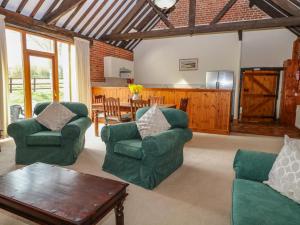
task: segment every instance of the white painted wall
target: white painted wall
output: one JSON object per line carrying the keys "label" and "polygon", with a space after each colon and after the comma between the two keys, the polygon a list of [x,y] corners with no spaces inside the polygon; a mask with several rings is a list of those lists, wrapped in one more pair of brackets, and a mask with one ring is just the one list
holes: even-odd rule
{"label": "white painted wall", "polygon": [[[236,82],[235,110],[234,117],[237,118],[238,104],[240,67],[282,67],[283,61],[291,57],[293,43],[296,39],[296,36],[286,29],[276,29],[274,30],[248,31],[243,33],[243,42],[238,41],[238,36],[236,32],[230,33],[201,35],[190,37],[182,37],[145,40],[140,43],[134,51],[135,67],[135,82],[143,84],[148,87],[205,87],[205,72],[213,70],[231,70],[235,72]],[[199,58],[199,70],[184,72],[179,70],[179,59],[186,58]]]}
{"label": "white painted wall", "polygon": [[[227,33],[225,34],[203,35],[188,37],[182,37],[159,39],[145,40],[134,50],[135,68],[135,82],[150,86],[173,86],[182,87],[186,86],[197,87],[205,87],[205,75],[207,71],[214,70],[237,70],[236,65],[239,60],[240,47],[238,41],[238,37],[236,33]],[[198,58],[199,62],[199,70],[195,71],[179,71],[179,59],[184,59],[186,58]]]}
{"label": "white painted wall", "polygon": [[282,67],[285,60],[291,58],[292,54],[292,49],[293,43],[297,37],[293,33],[286,29],[275,29],[272,30],[248,31],[243,33],[242,53],[241,64],[242,67]]}

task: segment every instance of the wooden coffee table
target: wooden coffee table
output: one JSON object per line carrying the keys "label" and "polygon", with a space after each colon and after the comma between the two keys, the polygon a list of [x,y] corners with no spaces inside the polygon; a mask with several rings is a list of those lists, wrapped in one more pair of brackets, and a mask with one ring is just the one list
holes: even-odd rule
{"label": "wooden coffee table", "polygon": [[115,209],[116,225],[124,225],[123,203],[127,195],[126,190],[128,184],[78,172],[56,166],[53,166],[41,163],[36,163],[29,166],[14,171],[0,177],[0,207],[6,210],[40,224],[49,225],[90,225],[95,224],[100,221],[103,217],[113,209]]}

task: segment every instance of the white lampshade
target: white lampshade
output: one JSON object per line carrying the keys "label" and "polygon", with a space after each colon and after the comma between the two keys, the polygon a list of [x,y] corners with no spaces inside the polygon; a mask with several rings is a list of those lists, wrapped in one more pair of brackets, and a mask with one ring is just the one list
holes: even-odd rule
{"label": "white lampshade", "polygon": [[154,4],[158,6],[159,8],[164,9],[168,9],[172,7],[176,4],[176,0],[154,0]]}

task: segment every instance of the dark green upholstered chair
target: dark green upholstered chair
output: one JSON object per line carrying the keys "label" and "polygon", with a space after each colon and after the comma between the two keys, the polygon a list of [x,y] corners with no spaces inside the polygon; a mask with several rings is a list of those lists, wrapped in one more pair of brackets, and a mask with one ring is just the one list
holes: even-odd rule
{"label": "dark green upholstered chair", "polygon": [[[73,164],[84,147],[85,139],[85,132],[91,124],[91,120],[88,116],[88,109],[84,104],[78,103],[61,103],[77,115],[60,131],[52,131],[39,124],[34,118],[16,122],[9,125],[8,128],[8,133],[14,140],[16,144],[16,164],[31,164],[37,162],[41,162],[60,165],[69,165]],[[35,106],[34,114],[38,115],[51,103],[40,103]]]}
{"label": "dark green upholstered chair", "polygon": [[300,205],[279,193],[263,183],[261,182],[268,180],[268,175],[276,159],[277,155],[275,154],[239,150],[236,155],[234,162],[234,169],[236,173],[236,178],[233,184],[232,225],[295,225],[300,224]]}
{"label": "dark green upholstered chair", "polygon": [[[188,117],[186,113],[180,110],[172,109],[161,109],[166,118],[172,127],[167,131],[151,136],[147,137],[142,140],[140,136],[135,122],[126,123],[102,127],[101,134],[102,139],[106,144],[106,154],[103,166],[103,170],[113,174],[127,181],[148,189],[153,189],[162,181],[183,164],[183,150],[184,144],[192,139],[192,132],[188,127]],[[138,120],[149,108],[138,109],[136,116]]]}

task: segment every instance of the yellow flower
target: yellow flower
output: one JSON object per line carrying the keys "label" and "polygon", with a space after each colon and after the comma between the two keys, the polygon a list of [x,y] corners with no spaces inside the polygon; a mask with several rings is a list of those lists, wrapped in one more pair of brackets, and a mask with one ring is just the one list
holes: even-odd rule
{"label": "yellow flower", "polygon": [[133,94],[137,94],[141,93],[141,92],[143,88],[143,86],[142,85],[134,84],[129,84],[129,86],[128,86],[130,90],[131,93]]}

